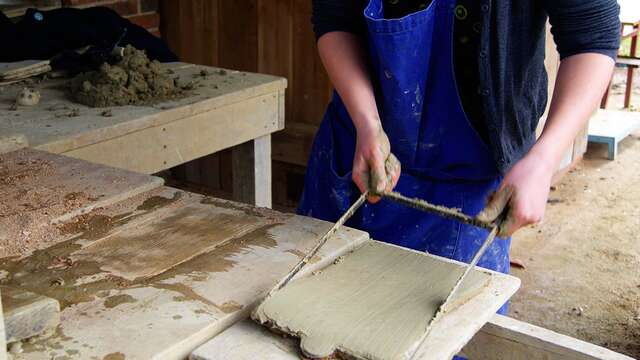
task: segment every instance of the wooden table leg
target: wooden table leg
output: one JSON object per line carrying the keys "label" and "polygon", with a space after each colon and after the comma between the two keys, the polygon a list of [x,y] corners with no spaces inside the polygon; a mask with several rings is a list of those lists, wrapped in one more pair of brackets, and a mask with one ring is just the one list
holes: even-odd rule
{"label": "wooden table leg", "polygon": [[271,140],[270,135],[265,135],[254,140],[234,147],[232,151],[232,157],[233,191],[235,200],[256,205],[260,207],[271,207],[272,203],[271,194]]}

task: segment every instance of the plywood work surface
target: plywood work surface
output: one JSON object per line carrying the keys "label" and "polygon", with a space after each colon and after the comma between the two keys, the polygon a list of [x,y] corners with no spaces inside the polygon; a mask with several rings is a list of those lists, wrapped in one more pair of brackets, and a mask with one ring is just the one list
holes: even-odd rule
{"label": "plywood work surface", "polygon": [[146,106],[126,106],[107,108],[92,108],[70,101],[67,94],[67,79],[46,80],[34,86],[41,94],[41,101],[37,106],[12,108],[16,95],[22,88],[21,84],[6,85],[0,92],[0,134],[10,133],[24,135],[32,147],[56,153],[64,153],[110,139],[114,139],[141,130],[206,113],[212,110],[258,97],[284,90],[287,80],[273,76],[218,69],[181,63],[166,64],[173,78],[179,78],[179,83],[184,84],[191,83],[193,89],[186,92],[186,97],[179,99]]}
{"label": "plywood work surface", "polygon": [[[426,333],[431,320],[464,269],[462,265],[449,260],[379,242],[371,241],[318,274],[292,283],[273,295],[258,307],[252,317],[268,326],[301,338],[300,346],[303,353],[311,358],[325,358],[337,352],[357,359],[410,359],[419,347],[426,335],[434,334],[447,340],[437,343],[436,349],[447,356],[429,357],[433,359],[446,359],[458,352],[464,344],[491,316],[482,317],[480,310],[467,326],[455,327],[435,327]],[[487,308],[497,310],[519,287],[519,279],[486,271],[474,270],[464,282],[456,300],[461,307],[470,304],[476,309]],[[441,319],[456,315],[455,307]],[[469,299],[483,299],[482,304],[469,303]]]}
{"label": "plywood work surface", "polygon": [[[266,293],[330,227],[330,223],[193,194],[165,187],[160,194],[139,204],[132,204],[133,209],[107,218],[90,214],[70,221],[66,241],[22,259],[13,260],[0,264],[0,273],[5,272],[7,285],[20,287],[57,299],[62,306],[61,323],[54,335],[24,344],[23,359],[54,358],[72,353],[76,358],[183,359],[198,346],[238,321],[244,319]],[[313,260],[303,275],[323,267],[363,243],[368,237],[366,233],[345,228],[333,237]]]}
{"label": "plywood work surface", "polygon": [[104,166],[28,148],[0,154],[0,237],[0,259],[8,256],[28,254],[32,251],[49,245],[59,235],[53,224],[90,211],[96,208],[108,205],[161,186],[163,181],[159,178]]}

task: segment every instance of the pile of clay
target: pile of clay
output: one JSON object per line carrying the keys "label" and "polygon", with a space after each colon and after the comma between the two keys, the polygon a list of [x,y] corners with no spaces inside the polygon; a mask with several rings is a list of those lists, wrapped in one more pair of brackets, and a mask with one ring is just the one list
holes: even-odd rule
{"label": "pile of clay", "polygon": [[102,64],[99,70],[80,74],[71,80],[71,95],[74,101],[92,107],[101,107],[151,104],[178,97],[182,91],[173,78],[169,77],[158,62],[149,60],[145,52],[128,45],[124,50],[122,59],[117,63],[113,65],[106,63]]}

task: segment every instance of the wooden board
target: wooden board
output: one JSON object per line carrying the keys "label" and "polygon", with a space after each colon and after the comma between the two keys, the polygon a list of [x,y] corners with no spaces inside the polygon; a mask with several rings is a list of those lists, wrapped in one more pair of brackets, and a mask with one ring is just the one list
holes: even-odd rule
{"label": "wooden board", "polygon": [[49,60],[24,60],[24,61],[5,63],[0,63],[0,80],[9,80],[26,77],[43,73],[52,70],[49,64]]}
{"label": "wooden board", "polygon": [[205,203],[192,203],[168,213],[159,214],[154,218],[141,224],[136,222],[125,225],[116,233],[93,242],[71,256],[73,261],[90,261],[100,264],[100,269],[114,275],[131,281],[160,274],[199,255],[210,251],[232,240],[243,236],[269,225],[268,219],[254,216],[234,214],[223,208],[217,208]]}
{"label": "wooden board", "polygon": [[2,298],[2,304],[4,316],[4,321],[7,343],[23,340],[53,329],[60,323],[60,307],[58,302],[54,299],[26,291],[15,288],[0,286],[0,294]]}
{"label": "wooden board", "polygon": [[[198,207],[200,219],[215,218],[223,214],[244,224],[250,219],[261,225],[255,230],[247,233],[243,227],[236,228],[227,234],[228,240],[220,241],[220,237],[213,229],[209,235],[219,245],[158,275],[143,280],[129,281],[116,275],[120,270],[112,272],[100,258],[88,261],[79,259],[68,269],[57,269],[51,274],[47,271],[30,275],[26,274],[16,281],[38,287],[59,276],[66,280],[59,290],[47,288],[51,296],[63,298],[62,322],[55,336],[25,346],[24,360],[57,357],[70,350],[77,358],[99,358],[120,356],[129,359],[183,359],[198,346],[239,320],[244,319],[266,293],[330,227],[329,223],[302,217],[220,200],[167,188],[161,197],[176,200],[165,206],[160,206],[113,219],[129,219],[128,223],[116,221],[96,239],[96,233],[83,231],[70,237],[69,242],[48,251],[64,258],[72,258],[94,244],[115,238],[125,230],[138,226],[144,227],[160,218],[168,219],[188,207]],[[345,228],[328,242],[321,252],[305,270],[304,275],[323,267],[368,239],[367,233]],[[42,258],[32,257],[9,267],[15,271],[31,268],[30,261],[42,262]],[[151,246],[144,251],[152,255],[156,249]],[[136,262],[146,260],[143,255]],[[105,284],[112,284],[111,288],[105,288]]]}
{"label": "wooden board", "polygon": [[632,360],[632,358],[593,344],[589,343],[539,327],[501,315],[495,315],[465,347],[462,352],[471,359],[476,360],[510,359],[516,360]]}
{"label": "wooden board", "polygon": [[88,212],[96,208],[106,206],[161,186],[164,181],[159,178],[104,166],[63,156],[26,148],[0,155],[0,196],[3,200],[0,205],[0,258],[10,255],[23,255],[47,243],[57,232],[51,226],[75,216]]}
{"label": "wooden board", "polygon": [[165,65],[182,81],[197,81],[196,87],[186,98],[161,103],[150,106],[125,106],[111,108],[111,117],[102,116],[104,108],[91,108],[70,102],[67,98],[63,79],[48,80],[37,85],[42,97],[40,105],[13,111],[9,108],[21,87],[17,85],[8,86],[0,95],[0,119],[0,133],[23,134],[34,148],[81,158],[104,164],[147,173],[153,173],[225,148],[236,145],[279,130],[285,126],[280,113],[280,99],[286,86],[286,80],[272,76],[231,71],[220,72],[214,68],[205,68],[211,74],[203,78],[199,74],[205,67],[179,63]]}
{"label": "wooden board", "polygon": [[325,358],[337,353],[351,358],[364,359],[410,359],[414,354],[432,359],[450,359],[515,292],[521,283],[517,278],[477,268],[470,273],[458,294],[457,304],[432,323],[432,319],[441,304],[448,295],[464,268],[463,264],[447,259],[375,241],[371,241],[317,275],[293,282],[276,293],[257,308],[251,317],[281,332],[300,337],[302,353],[312,358]]}
{"label": "wooden board", "polygon": [[[493,360],[497,359],[522,360],[632,360],[632,358],[592,344],[500,315],[495,315],[479,331],[464,348],[462,354],[473,360]],[[257,358],[271,360],[291,360],[300,358],[298,342],[291,338],[286,338],[268,331],[247,319],[234,325],[195,350],[190,356],[190,360],[251,360]],[[433,358],[427,355],[426,357],[416,357],[416,360],[429,360]]]}

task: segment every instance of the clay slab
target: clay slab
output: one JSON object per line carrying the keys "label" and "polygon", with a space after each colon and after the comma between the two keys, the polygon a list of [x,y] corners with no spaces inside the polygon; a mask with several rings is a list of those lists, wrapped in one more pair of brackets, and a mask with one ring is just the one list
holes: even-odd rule
{"label": "clay slab", "polygon": [[473,302],[473,306],[479,309],[471,322],[461,327],[436,328],[436,322],[426,338],[427,328],[439,306],[445,298],[464,268],[461,263],[375,241],[371,241],[317,275],[293,282],[262,303],[253,313],[254,319],[276,329],[300,338],[300,348],[305,355],[315,358],[327,357],[336,352],[358,359],[410,359],[417,350],[430,352],[419,345],[423,342],[430,343],[430,337],[443,337],[447,340],[435,344],[439,352],[452,355],[458,352],[466,342],[519,287],[519,279],[482,270],[474,270],[465,281],[456,300],[458,305],[453,307],[449,314],[439,318],[437,322],[447,323],[454,313],[463,314],[457,309],[472,299],[482,299],[481,303]]}

